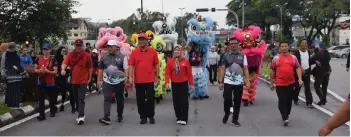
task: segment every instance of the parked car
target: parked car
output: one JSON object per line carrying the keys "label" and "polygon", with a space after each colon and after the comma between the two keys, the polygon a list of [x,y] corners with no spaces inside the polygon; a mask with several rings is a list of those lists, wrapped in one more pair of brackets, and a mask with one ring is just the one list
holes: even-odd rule
{"label": "parked car", "polygon": [[347,56],[350,52],[350,48],[346,48],[344,49],[340,50],[342,51],[337,51],[335,54],[336,57],[339,58],[347,58]]}
{"label": "parked car", "polygon": [[333,46],[327,49],[331,56],[334,57],[336,56],[336,52],[338,52],[346,48],[349,48],[349,46],[345,45],[341,45],[337,46]]}

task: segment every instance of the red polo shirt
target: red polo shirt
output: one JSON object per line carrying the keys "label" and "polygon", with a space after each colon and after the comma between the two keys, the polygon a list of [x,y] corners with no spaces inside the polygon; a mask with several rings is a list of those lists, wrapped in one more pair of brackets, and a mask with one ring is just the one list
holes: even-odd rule
{"label": "red polo shirt", "polygon": [[[90,54],[84,51],[79,52],[71,51],[73,52],[69,52],[67,56],[65,58],[63,62],[63,64],[65,64],[71,67],[72,70],[71,71],[72,76],[71,83],[74,84],[88,84],[89,76],[89,70],[93,67],[92,62],[92,60]],[[73,66],[73,70],[72,68]]]}
{"label": "red polo shirt", "polygon": [[271,65],[271,69],[275,70],[275,75],[276,85],[279,86],[287,86],[295,83],[295,76],[294,76],[296,68],[301,68],[301,67],[297,59],[294,55],[288,54],[287,55],[279,54],[273,58]]}
{"label": "red polo shirt", "polygon": [[192,73],[192,69],[188,60],[189,59],[183,59],[179,61],[180,71],[180,72],[177,76],[175,69],[176,58],[172,58],[167,61],[167,63],[165,73],[165,83],[168,84],[170,79],[173,82],[178,83],[188,81],[190,85],[194,85],[194,81]]}
{"label": "red polo shirt", "polygon": [[155,65],[159,64],[158,56],[156,51],[152,48],[148,46],[147,46],[145,50],[146,51],[142,51],[140,47],[136,48],[131,54],[129,57],[129,63],[127,63],[131,66],[134,66],[134,82],[137,83],[145,83],[154,82],[155,76]]}

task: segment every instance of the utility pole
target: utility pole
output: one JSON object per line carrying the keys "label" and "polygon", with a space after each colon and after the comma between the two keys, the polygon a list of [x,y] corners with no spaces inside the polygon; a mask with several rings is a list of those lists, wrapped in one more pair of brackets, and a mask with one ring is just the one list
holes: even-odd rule
{"label": "utility pole", "polygon": [[182,45],[184,45],[184,33],[183,20],[183,10],[186,8],[179,8],[181,11],[181,29],[182,27],[181,32]]}
{"label": "utility pole", "polygon": [[143,0],[141,0],[141,10],[140,8],[141,16],[141,22],[143,18]]}
{"label": "utility pole", "polygon": [[162,13],[164,13],[164,2],[165,1],[161,0],[162,8]]}
{"label": "utility pole", "polygon": [[242,26],[243,28],[245,24],[244,23],[245,9],[245,2],[246,1],[242,0]]}

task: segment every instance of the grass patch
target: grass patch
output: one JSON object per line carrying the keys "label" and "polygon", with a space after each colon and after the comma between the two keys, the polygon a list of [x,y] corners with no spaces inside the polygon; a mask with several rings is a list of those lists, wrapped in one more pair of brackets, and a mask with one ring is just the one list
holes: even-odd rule
{"label": "grass patch", "polygon": [[[0,103],[0,115],[2,115],[8,112],[12,112],[13,110],[7,107],[7,105],[3,103]],[[36,103],[37,102],[23,102],[21,105],[21,107],[24,107],[28,105],[32,105]]]}
{"label": "grass patch", "polygon": [[5,114],[5,113],[13,111],[12,109],[8,108],[6,104],[2,103],[0,103],[0,115]]}
{"label": "grass patch", "polygon": [[36,103],[37,102],[23,102],[21,105],[21,107],[24,107],[28,105],[32,105]]}
{"label": "grass patch", "polygon": [[269,66],[266,65],[265,64],[261,70],[261,74],[268,75],[269,77],[270,70]]}

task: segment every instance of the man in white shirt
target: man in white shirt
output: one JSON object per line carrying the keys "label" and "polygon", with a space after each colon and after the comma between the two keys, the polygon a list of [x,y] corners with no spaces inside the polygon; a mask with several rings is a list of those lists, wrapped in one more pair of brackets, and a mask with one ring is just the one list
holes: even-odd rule
{"label": "man in white shirt", "polygon": [[215,46],[211,46],[210,49],[210,51],[207,57],[207,66],[209,73],[209,79],[211,84],[215,84],[213,83],[217,81],[217,75],[218,57],[219,57],[216,51],[215,50],[216,47]]}
{"label": "man in white shirt", "polygon": [[[302,39],[300,43],[300,49],[295,52],[294,54],[297,58],[299,62],[301,65],[303,74],[302,78],[304,85],[306,101],[306,106],[309,108],[313,108],[312,104],[313,100],[313,98],[310,87],[310,80],[311,68],[312,62],[310,58],[311,55],[308,50],[308,44],[306,39]],[[295,105],[298,105],[298,97],[300,92],[301,86],[300,86],[297,81],[295,87],[295,92],[294,101]]]}

